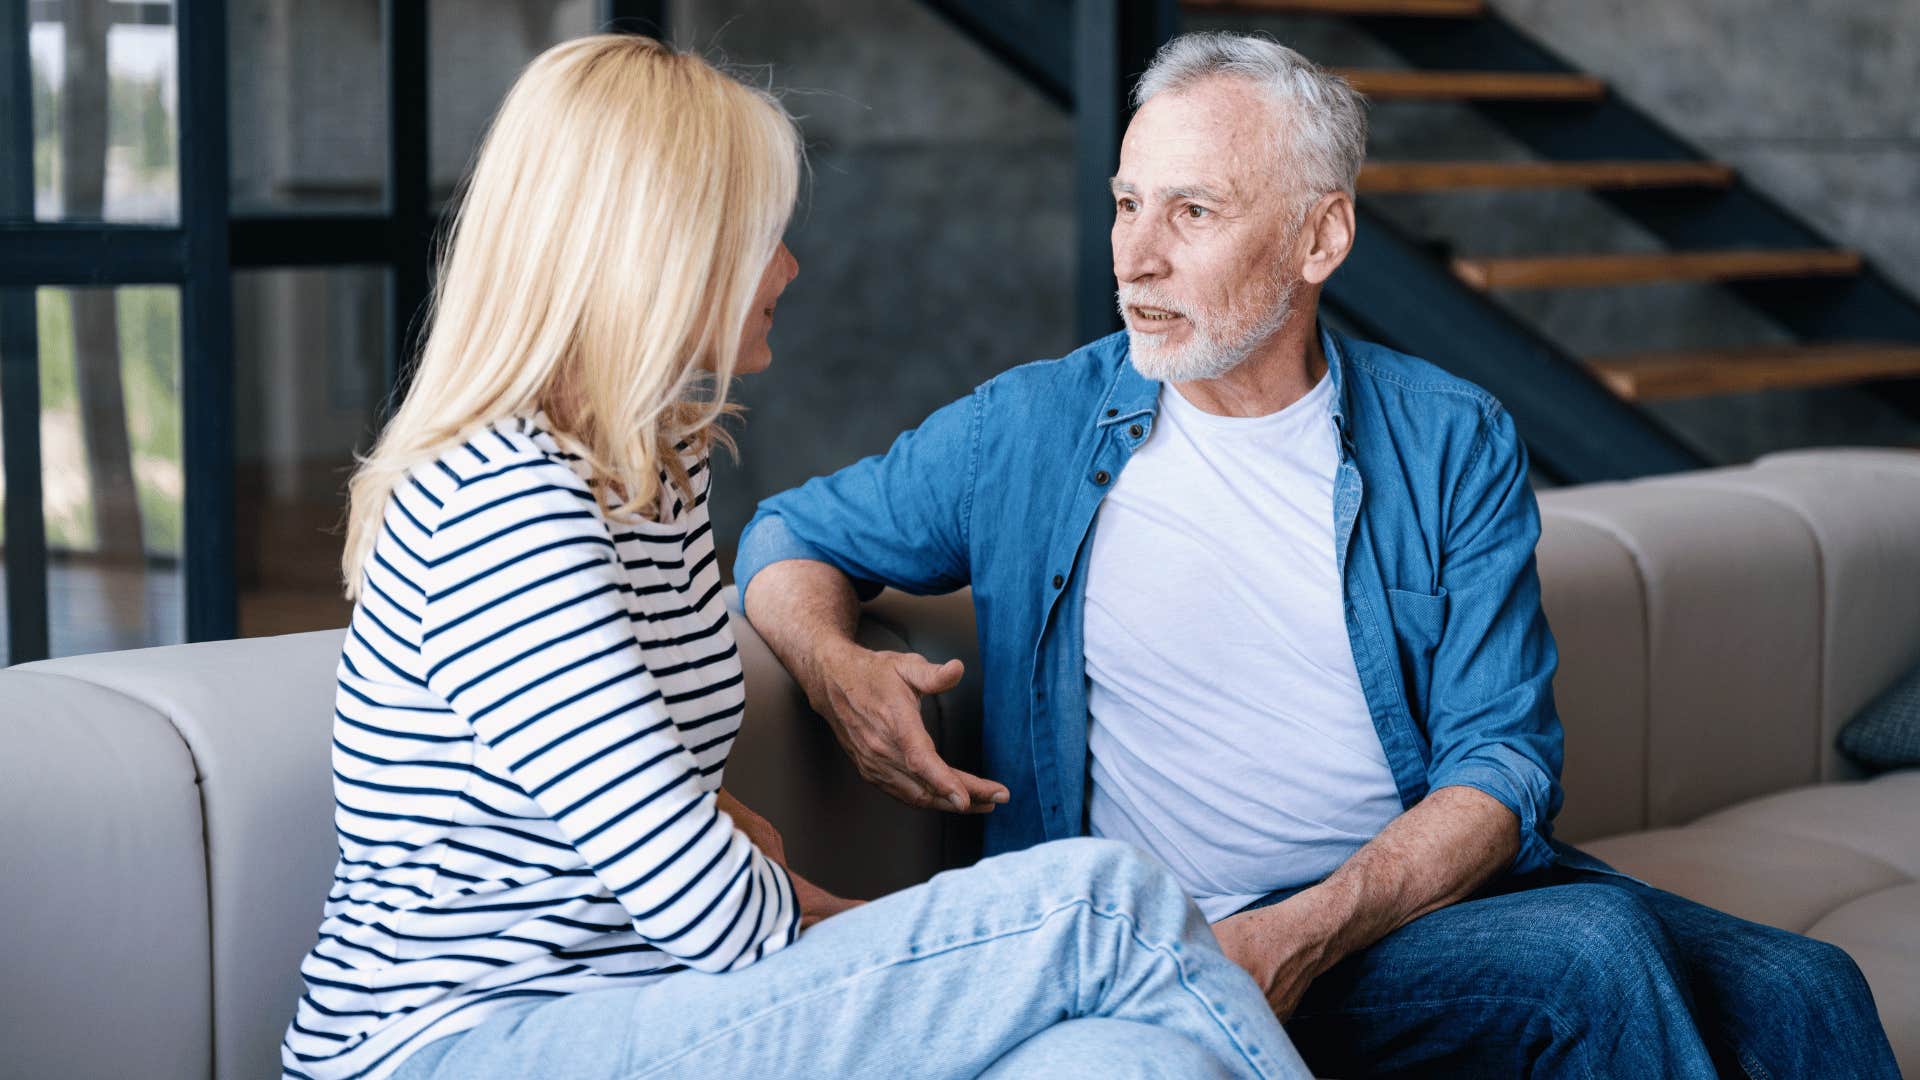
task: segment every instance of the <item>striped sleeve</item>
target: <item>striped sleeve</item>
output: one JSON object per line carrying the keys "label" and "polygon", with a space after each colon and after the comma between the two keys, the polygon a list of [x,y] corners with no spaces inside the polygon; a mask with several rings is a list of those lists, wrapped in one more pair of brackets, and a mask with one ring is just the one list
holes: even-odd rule
{"label": "striped sleeve", "polygon": [[623,591],[628,588],[607,526],[586,486],[569,469],[545,457],[492,460],[447,493],[428,547],[421,654],[428,687],[474,728],[481,764],[512,779],[554,823],[626,911],[638,935],[691,968],[712,972],[742,967],[794,940],[799,916],[790,879],[718,810],[715,795],[704,789],[695,759],[681,742],[632,630]]}

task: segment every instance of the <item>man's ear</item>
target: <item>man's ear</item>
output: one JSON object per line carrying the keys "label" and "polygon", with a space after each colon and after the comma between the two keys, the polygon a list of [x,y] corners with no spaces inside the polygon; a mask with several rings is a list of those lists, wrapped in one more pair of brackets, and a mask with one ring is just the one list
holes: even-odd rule
{"label": "man's ear", "polygon": [[1344,261],[1351,249],[1355,238],[1356,222],[1353,198],[1348,193],[1336,192],[1321,197],[1308,211],[1301,230],[1306,246],[1301,272],[1302,279],[1309,285],[1318,285],[1326,281]]}

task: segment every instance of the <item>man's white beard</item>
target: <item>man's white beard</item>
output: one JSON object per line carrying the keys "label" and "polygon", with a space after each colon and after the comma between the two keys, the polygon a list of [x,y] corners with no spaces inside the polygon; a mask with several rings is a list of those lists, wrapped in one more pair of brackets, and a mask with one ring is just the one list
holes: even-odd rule
{"label": "man's white beard", "polygon": [[1271,278],[1252,319],[1229,322],[1224,319],[1200,318],[1161,298],[1152,286],[1121,286],[1116,295],[1124,320],[1130,305],[1182,312],[1191,328],[1186,342],[1178,347],[1163,344],[1161,335],[1136,332],[1128,325],[1132,365],[1146,378],[1174,383],[1219,378],[1236,368],[1284,325],[1291,312],[1300,280],[1281,269]]}

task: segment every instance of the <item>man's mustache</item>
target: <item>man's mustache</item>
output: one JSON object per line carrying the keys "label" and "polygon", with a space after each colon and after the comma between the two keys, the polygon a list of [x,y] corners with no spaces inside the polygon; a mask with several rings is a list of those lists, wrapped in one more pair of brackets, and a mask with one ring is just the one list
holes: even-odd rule
{"label": "man's mustache", "polygon": [[1175,301],[1149,286],[1123,286],[1116,291],[1116,302],[1121,314],[1125,316],[1129,307],[1151,308],[1186,317],[1188,313]]}

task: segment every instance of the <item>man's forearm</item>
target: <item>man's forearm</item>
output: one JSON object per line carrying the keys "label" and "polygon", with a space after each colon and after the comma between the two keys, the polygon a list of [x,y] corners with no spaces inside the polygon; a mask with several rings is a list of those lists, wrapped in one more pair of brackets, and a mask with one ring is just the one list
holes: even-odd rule
{"label": "man's forearm", "polygon": [[860,603],[850,580],[840,571],[824,563],[800,558],[770,563],[753,577],[741,602],[750,622],[818,709],[825,699],[821,657],[824,650],[853,642],[860,616]]}
{"label": "man's forearm", "polygon": [[1424,914],[1459,901],[1510,864],[1519,845],[1517,816],[1496,800],[1478,789],[1456,786],[1439,788],[1391,823],[1326,880],[1295,899],[1314,893],[1315,906],[1332,933],[1327,964],[1360,950]]}

